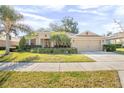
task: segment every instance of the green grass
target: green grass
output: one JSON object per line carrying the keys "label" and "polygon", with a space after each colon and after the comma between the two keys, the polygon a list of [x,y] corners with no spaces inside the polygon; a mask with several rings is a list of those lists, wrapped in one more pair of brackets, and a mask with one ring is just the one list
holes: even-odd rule
{"label": "green grass", "polygon": [[116,51],[116,53],[124,54],[124,48],[117,48]]}
{"label": "green grass", "polygon": [[89,87],[96,88],[98,87],[105,88],[103,87],[108,88],[114,87],[116,88],[121,87],[118,75],[119,74],[115,71],[105,71],[87,72],[11,72],[1,71],[0,74],[0,87],[9,88],[68,88],[66,87],[73,88],[73,87],[78,88],[82,87],[89,88]]}
{"label": "green grass", "polygon": [[[68,55],[60,54],[52,55],[54,54],[40,54],[36,53],[24,52],[12,52],[8,55],[0,58],[0,62],[94,62],[94,60],[91,60],[93,59],[87,57],[87,56],[80,54],[72,54]],[[0,53],[2,54],[4,51],[1,51]]]}
{"label": "green grass", "polygon": [[4,50],[0,50],[0,55],[5,53],[5,51]]}

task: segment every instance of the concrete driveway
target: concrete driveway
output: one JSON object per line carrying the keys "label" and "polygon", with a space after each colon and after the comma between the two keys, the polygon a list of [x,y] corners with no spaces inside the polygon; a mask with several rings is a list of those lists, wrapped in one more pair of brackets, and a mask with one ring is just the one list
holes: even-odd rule
{"label": "concrete driveway", "polygon": [[124,62],[124,55],[119,54],[111,52],[107,52],[100,51],[96,52],[82,52],[82,54],[84,54],[93,59],[97,61],[98,62]]}

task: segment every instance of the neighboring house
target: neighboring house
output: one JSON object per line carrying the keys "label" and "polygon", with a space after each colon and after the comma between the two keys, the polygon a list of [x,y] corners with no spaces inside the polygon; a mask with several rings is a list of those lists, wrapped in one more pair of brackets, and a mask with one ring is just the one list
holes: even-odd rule
{"label": "neighboring house", "polygon": [[110,36],[109,35],[106,39],[106,43],[109,44],[122,44],[124,47],[124,32],[117,32],[119,33],[115,33]]}
{"label": "neighboring house", "polygon": [[[104,42],[104,37],[98,35],[92,32],[82,32],[84,33],[76,34],[78,35],[67,33],[66,33],[71,39],[71,47],[73,47],[77,48],[79,52],[86,51],[100,51],[102,50],[102,46]],[[27,44],[30,45],[42,45],[42,47],[54,47],[55,44],[50,40],[51,32],[38,32],[38,34],[32,39],[28,40]]]}
{"label": "neighboring house", "polygon": [[[19,38],[15,37],[17,38],[13,37],[10,39],[10,47],[14,47],[18,45],[19,41]],[[5,37],[0,37],[0,47],[5,47],[6,46],[6,42]]]}

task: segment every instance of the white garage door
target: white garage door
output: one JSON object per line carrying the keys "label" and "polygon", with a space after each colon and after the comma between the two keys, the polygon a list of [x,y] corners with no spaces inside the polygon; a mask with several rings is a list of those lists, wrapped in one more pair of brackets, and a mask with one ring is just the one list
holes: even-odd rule
{"label": "white garage door", "polygon": [[79,52],[88,51],[100,51],[102,49],[101,46],[101,41],[99,40],[81,40],[77,42],[77,48]]}

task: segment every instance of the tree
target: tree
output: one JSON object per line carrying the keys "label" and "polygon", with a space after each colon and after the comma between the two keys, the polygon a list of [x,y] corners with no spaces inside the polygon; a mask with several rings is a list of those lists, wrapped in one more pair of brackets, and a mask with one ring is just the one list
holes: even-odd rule
{"label": "tree", "polygon": [[67,32],[74,33],[78,33],[78,26],[77,28],[78,24],[75,20],[74,22],[74,19],[71,17],[64,17],[61,22],[62,22],[62,25],[66,33]]}
{"label": "tree", "polygon": [[112,34],[112,32],[110,31],[109,32],[108,31],[106,35],[108,36],[111,36]]}
{"label": "tree", "polygon": [[50,23],[49,26],[51,31],[62,32],[64,31],[64,28],[62,27],[63,26],[56,23]]}
{"label": "tree", "polygon": [[123,30],[124,32],[124,28],[121,23],[117,21],[114,19],[114,21],[113,19],[114,23],[118,25],[122,32]]}
{"label": "tree", "polygon": [[39,34],[36,32],[32,32],[28,33],[26,36],[25,34],[25,39],[29,40],[34,38]]}
{"label": "tree", "polygon": [[71,43],[70,44],[71,39],[63,32],[54,32],[53,34],[52,32],[51,39],[55,44],[55,47],[70,47]]}
{"label": "tree", "polygon": [[0,8],[0,31],[1,33],[5,33],[6,39],[6,53],[4,54],[9,54],[10,50],[9,52],[10,44],[10,39],[9,38],[11,37],[11,33],[14,33],[16,36],[20,30],[20,32],[30,32],[31,30],[29,26],[19,23],[19,21],[23,19],[23,15],[22,15],[16,11],[11,7],[9,6],[1,5]]}
{"label": "tree", "polygon": [[23,50],[27,47],[25,47],[26,43],[26,40],[24,36],[23,36],[20,41],[19,44],[19,49]]}
{"label": "tree", "polygon": [[38,29],[37,32],[45,32],[49,31],[49,28],[42,28],[42,27]]}
{"label": "tree", "polygon": [[60,34],[60,45],[63,47],[70,47],[71,45],[71,41],[70,43],[71,39],[65,34]]}

